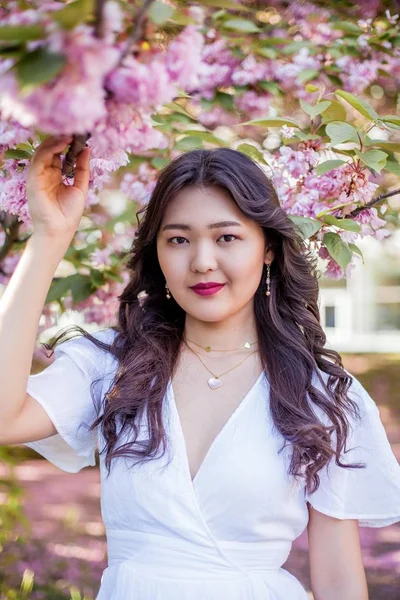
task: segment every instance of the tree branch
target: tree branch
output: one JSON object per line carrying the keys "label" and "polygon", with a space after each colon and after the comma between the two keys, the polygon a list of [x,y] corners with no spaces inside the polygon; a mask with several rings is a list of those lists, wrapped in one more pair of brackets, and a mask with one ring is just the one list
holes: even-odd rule
{"label": "tree branch", "polygon": [[144,26],[146,13],[150,6],[154,0],[145,0],[137,13],[131,34],[128,39],[119,61],[119,65],[121,65],[123,61],[128,54],[132,47],[139,41],[143,34],[143,28]]}
{"label": "tree branch", "polygon": [[104,34],[104,21],[103,17],[105,0],[96,0],[95,9],[95,18],[94,31],[95,37],[101,39]]}
{"label": "tree branch", "polygon": [[[64,159],[62,170],[63,175],[69,178],[74,177],[76,158],[85,146],[91,134],[89,132],[85,134],[74,135],[71,145]],[[145,0],[139,9],[136,16],[131,35],[128,39],[120,57],[118,65],[120,65],[131,49],[138,41],[142,37],[146,13],[149,7],[154,0]],[[97,38],[101,38],[104,33],[104,8],[105,0],[96,0],[95,9],[95,16],[94,33]]]}
{"label": "tree branch", "polygon": [[3,212],[0,221],[6,233],[6,237],[3,245],[0,249],[0,264],[8,254],[13,245],[18,239],[19,228],[21,223],[19,222],[17,217],[15,216],[4,213]]}
{"label": "tree branch", "polygon": [[400,194],[400,189],[397,189],[390,192],[380,195],[372,200],[368,203],[355,209],[345,217],[343,217],[348,219],[354,217],[360,213],[364,210],[371,208],[376,205],[380,203],[384,199]]}
{"label": "tree branch", "polygon": [[[73,136],[72,142],[63,162],[62,171],[63,175],[69,178],[73,178],[75,171],[75,165],[77,157],[85,146],[90,136],[90,132],[85,134],[78,134]],[[95,5],[95,12],[94,33],[95,37],[101,39],[104,34],[104,8],[105,0],[96,0]]]}

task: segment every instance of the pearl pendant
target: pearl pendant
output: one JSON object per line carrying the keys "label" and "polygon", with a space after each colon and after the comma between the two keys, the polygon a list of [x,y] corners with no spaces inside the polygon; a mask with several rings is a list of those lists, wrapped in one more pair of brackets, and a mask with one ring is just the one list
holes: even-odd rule
{"label": "pearl pendant", "polygon": [[217,377],[213,377],[208,380],[208,384],[210,388],[214,390],[215,389],[219,388],[222,384],[221,380]]}
{"label": "pearl pendant", "polygon": [[251,347],[249,342],[246,342],[244,345],[245,348],[248,349]]}

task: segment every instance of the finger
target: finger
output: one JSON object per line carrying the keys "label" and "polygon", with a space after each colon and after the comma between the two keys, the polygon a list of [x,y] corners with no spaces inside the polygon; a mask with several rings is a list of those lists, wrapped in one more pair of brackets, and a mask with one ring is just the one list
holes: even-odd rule
{"label": "finger", "polygon": [[52,164],[51,166],[54,168],[61,169],[62,165],[61,158],[59,154],[55,154],[53,157]]}
{"label": "finger", "polygon": [[36,150],[31,163],[35,169],[40,165],[47,167],[53,166],[52,165],[54,154],[61,153],[64,149],[72,140],[72,136],[66,136],[60,137],[49,138],[44,141],[40,145]]}
{"label": "finger", "polygon": [[90,151],[89,147],[85,147],[79,154],[76,161],[74,181],[74,186],[80,189],[86,198],[88,191],[90,176]]}

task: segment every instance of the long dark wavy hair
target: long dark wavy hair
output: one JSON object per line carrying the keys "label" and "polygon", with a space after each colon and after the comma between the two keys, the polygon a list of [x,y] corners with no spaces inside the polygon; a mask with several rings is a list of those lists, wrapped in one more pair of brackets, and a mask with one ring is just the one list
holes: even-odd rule
{"label": "long dark wavy hair", "polygon": [[[355,419],[360,417],[358,405],[346,394],[353,380],[343,367],[341,356],[336,351],[324,348],[326,336],[321,326],[318,304],[318,283],[317,258],[307,247],[299,232],[281,206],[272,183],[256,162],[239,151],[226,148],[198,149],[184,153],[170,162],[160,173],[148,204],[138,211],[138,227],[127,258],[130,280],[121,294],[113,342],[108,344],[98,340],[79,326],[71,327],[117,359],[118,364],[112,384],[103,398],[102,409],[90,428],[100,427],[106,443],[100,453],[105,453],[105,463],[109,475],[112,458],[123,456],[137,462],[154,459],[160,447],[165,453],[166,439],[162,419],[162,403],[170,379],[174,374],[184,331],[185,313],[173,298],[166,299],[165,280],[157,258],[156,238],[165,209],[178,192],[188,185],[218,186],[227,190],[243,214],[260,225],[264,232],[268,249],[272,247],[275,255],[271,267],[271,296],[264,294],[265,266],[254,300],[255,317],[261,360],[270,385],[270,393],[266,403],[276,428],[285,440],[280,452],[288,445],[291,450],[289,473],[295,477],[305,477],[306,491],[312,492],[319,488],[318,472],[334,458],[337,465],[344,468],[363,468],[363,464],[343,464],[340,459],[348,438],[350,413]],[[137,420],[147,412],[149,442],[144,449],[136,441],[138,434]],[[45,346],[50,350],[71,331],[70,327]],[[327,415],[328,425],[316,417],[315,407]],[[323,392],[312,384],[313,374],[318,376]],[[127,443],[118,444],[119,435],[127,434]],[[322,376],[318,369],[327,374],[328,378]]]}

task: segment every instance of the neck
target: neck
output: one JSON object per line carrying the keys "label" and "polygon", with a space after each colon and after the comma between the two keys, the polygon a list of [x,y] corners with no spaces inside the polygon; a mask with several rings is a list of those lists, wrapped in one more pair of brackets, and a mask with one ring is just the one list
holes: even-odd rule
{"label": "neck", "polygon": [[252,343],[257,341],[257,333],[254,318],[244,317],[233,316],[225,320],[216,322],[202,321],[198,320],[187,314],[185,322],[184,335],[187,340],[191,340],[204,347],[209,346],[215,351],[222,350],[230,350],[241,349],[246,342]]}

